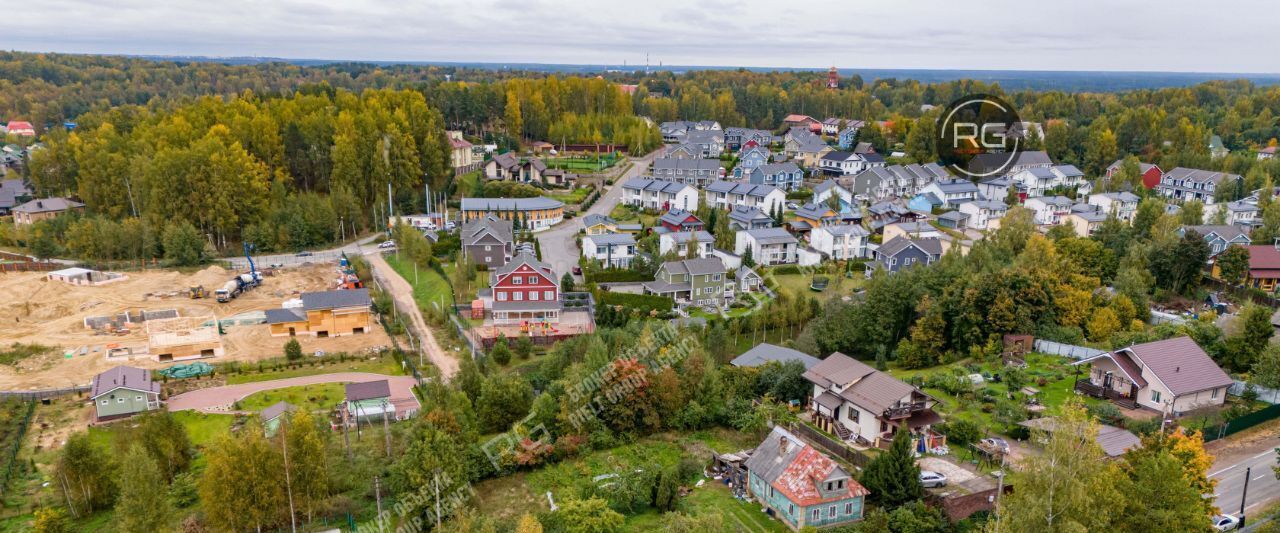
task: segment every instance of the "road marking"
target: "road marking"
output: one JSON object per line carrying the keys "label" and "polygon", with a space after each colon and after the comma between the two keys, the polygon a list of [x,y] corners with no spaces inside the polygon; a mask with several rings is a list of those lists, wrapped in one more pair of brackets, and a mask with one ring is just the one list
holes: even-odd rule
{"label": "road marking", "polygon": [[1253,478],[1251,479],[1254,481],[1261,479],[1268,476],[1264,475],[1260,475]]}
{"label": "road marking", "polygon": [[[1224,472],[1226,472],[1237,467],[1246,462],[1247,461],[1242,461],[1242,462],[1231,465],[1215,472],[1209,474],[1209,477],[1214,477]],[[1276,453],[1274,449],[1266,452],[1261,453],[1250,458],[1250,460],[1253,460],[1268,456],[1269,455],[1273,455]]]}

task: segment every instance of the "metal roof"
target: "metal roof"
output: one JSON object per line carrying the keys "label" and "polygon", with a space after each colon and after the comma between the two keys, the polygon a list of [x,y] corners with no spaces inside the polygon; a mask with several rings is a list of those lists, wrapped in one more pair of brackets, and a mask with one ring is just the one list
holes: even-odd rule
{"label": "metal roof", "polygon": [[360,288],[356,289],[317,292],[302,293],[300,297],[303,302],[303,308],[309,311],[352,307],[369,306],[371,302],[368,288]]}

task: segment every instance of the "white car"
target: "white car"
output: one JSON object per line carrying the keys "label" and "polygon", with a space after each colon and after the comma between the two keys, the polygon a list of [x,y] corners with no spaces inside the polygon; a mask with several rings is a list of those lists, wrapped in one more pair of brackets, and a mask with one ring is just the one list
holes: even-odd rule
{"label": "white car", "polygon": [[921,471],[920,476],[920,481],[924,488],[931,488],[942,487],[947,484],[947,480],[946,476],[940,473],[932,471]]}
{"label": "white car", "polygon": [[787,202],[786,204],[786,208],[795,211],[793,210],[798,210],[800,207],[797,203],[793,202]]}
{"label": "white car", "polygon": [[1235,530],[1239,527],[1240,519],[1231,515],[1215,515],[1212,520],[1212,527],[1217,531],[1228,531]]}
{"label": "white car", "polygon": [[396,244],[394,240],[389,240],[381,243],[378,246],[379,249],[391,249],[396,247]]}

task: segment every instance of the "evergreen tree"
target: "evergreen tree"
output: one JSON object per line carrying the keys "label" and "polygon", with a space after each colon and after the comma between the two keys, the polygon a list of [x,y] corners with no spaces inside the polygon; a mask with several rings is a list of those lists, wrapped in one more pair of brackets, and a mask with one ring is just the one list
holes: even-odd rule
{"label": "evergreen tree", "polygon": [[292,361],[296,361],[302,359],[303,355],[301,345],[297,339],[291,339],[284,344],[284,352],[287,360]]}
{"label": "evergreen tree", "polygon": [[911,445],[912,441],[910,433],[900,429],[894,436],[889,450],[874,457],[864,470],[861,482],[871,493],[870,497],[886,508],[894,508],[918,500],[924,496],[924,489],[920,481],[920,469],[917,465]]}

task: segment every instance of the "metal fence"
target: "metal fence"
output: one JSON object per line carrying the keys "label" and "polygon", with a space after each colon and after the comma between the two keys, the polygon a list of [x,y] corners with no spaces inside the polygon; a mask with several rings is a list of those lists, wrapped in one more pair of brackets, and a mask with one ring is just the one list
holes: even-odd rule
{"label": "metal fence", "polygon": [[[343,251],[323,251],[307,256],[300,256],[284,254],[254,256],[253,260],[256,267],[260,269],[275,265],[286,266],[296,266],[321,263],[332,263],[338,261],[343,255]],[[221,261],[227,264],[228,268],[234,270],[248,270],[248,262],[244,256],[222,258]]]}
{"label": "metal fence", "polygon": [[92,387],[89,385],[80,385],[80,386],[52,389],[47,389],[24,391],[0,391],[0,399],[7,399],[38,400],[89,391]]}
{"label": "metal fence", "polygon": [[1219,439],[1275,419],[1280,418],[1280,405],[1270,405],[1270,406],[1222,423],[1216,426],[1211,426],[1203,428],[1204,439],[1206,442]]}
{"label": "metal fence", "polygon": [[1062,343],[1037,338],[1034,342],[1034,351],[1044,353],[1062,356],[1078,360],[1084,359],[1104,353],[1104,351],[1093,348]]}
{"label": "metal fence", "polygon": [[[1280,403],[1280,390],[1253,385],[1253,389],[1258,393],[1258,400],[1274,405]],[[1232,395],[1238,396],[1243,393],[1249,384],[1247,382],[1239,380],[1233,380],[1233,384],[1228,391]]]}

